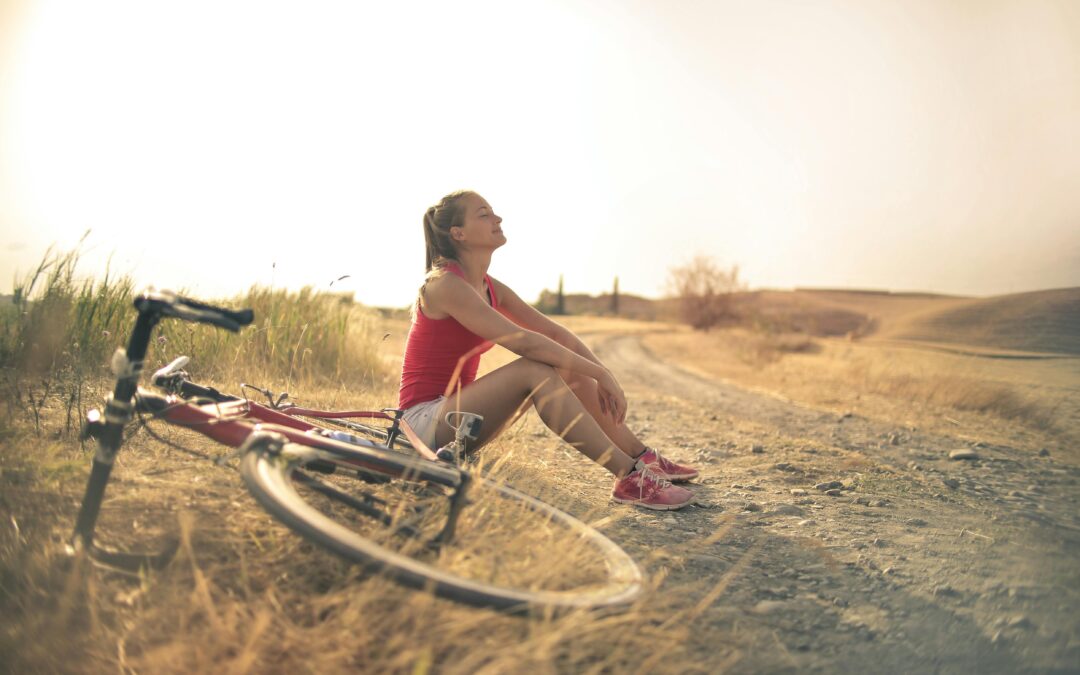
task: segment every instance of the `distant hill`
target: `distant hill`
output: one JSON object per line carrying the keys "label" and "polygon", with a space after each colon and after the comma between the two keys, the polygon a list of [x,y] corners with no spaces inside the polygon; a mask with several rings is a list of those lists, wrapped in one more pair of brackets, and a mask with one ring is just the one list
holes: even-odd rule
{"label": "distant hill", "polygon": [[[870,290],[798,288],[794,290],[764,290],[736,293],[732,305],[734,313],[730,323],[779,332],[797,332],[820,337],[844,337],[905,340],[985,349],[1080,355],[1080,288],[1062,289],[980,298],[912,292],[895,292]],[[620,296],[618,316],[643,320],[678,320],[678,304],[672,299],[657,300],[624,294]],[[568,314],[611,315],[611,295],[567,294],[564,301]],[[555,293],[544,291],[537,306],[548,313],[555,307]]]}
{"label": "distant hill", "polygon": [[1068,288],[991,297],[958,300],[941,307],[934,307],[899,318],[881,332],[881,337],[1022,351],[1080,355],[1080,288]]}

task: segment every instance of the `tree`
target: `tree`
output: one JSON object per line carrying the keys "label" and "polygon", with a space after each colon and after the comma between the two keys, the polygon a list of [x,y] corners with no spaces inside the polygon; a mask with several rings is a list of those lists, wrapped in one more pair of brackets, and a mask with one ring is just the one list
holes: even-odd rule
{"label": "tree", "polygon": [[563,281],[563,275],[560,274],[557,294],[555,314],[558,315],[565,315],[565,305]]}
{"label": "tree", "polygon": [[611,299],[611,311],[613,315],[618,315],[619,309],[619,280],[617,275],[614,280],[613,292]]}
{"label": "tree", "polygon": [[687,264],[669,269],[668,283],[670,292],[679,302],[680,313],[683,320],[695,329],[706,331],[734,315],[733,306],[733,294],[741,288],[738,278],[738,266],[733,266],[728,270],[722,269],[711,257],[702,255],[696,257]]}

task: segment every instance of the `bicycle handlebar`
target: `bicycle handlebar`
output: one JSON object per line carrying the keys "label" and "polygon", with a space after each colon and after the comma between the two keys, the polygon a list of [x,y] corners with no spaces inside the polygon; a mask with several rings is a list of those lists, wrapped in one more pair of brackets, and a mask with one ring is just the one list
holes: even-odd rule
{"label": "bicycle handlebar", "polygon": [[252,309],[230,310],[187,298],[166,290],[159,291],[151,290],[143,293],[134,300],[134,306],[141,312],[155,312],[161,316],[173,317],[188,321],[213,325],[237,333],[241,327],[251,324],[255,318]]}

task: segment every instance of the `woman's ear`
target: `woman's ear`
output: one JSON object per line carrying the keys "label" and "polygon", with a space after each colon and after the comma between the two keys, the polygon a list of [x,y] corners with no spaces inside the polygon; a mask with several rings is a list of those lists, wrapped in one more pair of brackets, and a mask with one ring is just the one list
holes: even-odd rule
{"label": "woman's ear", "polygon": [[451,236],[454,241],[464,241],[464,231],[462,227],[456,226],[450,227],[450,232]]}

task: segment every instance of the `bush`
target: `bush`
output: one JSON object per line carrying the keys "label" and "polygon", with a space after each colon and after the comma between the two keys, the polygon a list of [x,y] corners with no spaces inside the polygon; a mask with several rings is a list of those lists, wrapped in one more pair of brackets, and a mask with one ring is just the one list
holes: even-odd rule
{"label": "bush", "polygon": [[681,319],[695,329],[707,331],[714,326],[734,318],[733,294],[742,289],[738,277],[739,271],[736,265],[725,271],[709,256],[698,256],[685,265],[670,269],[668,283],[671,294],[678,301]]}

